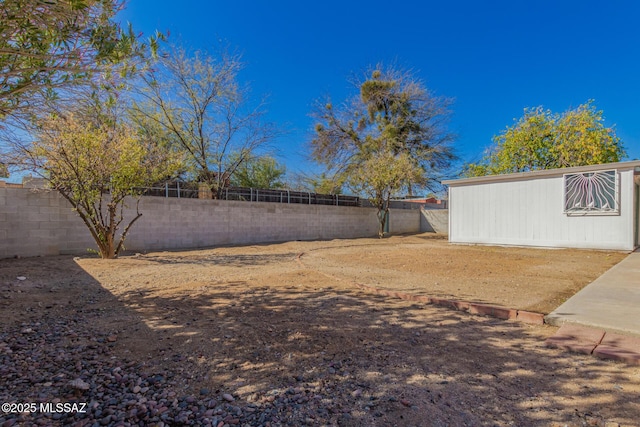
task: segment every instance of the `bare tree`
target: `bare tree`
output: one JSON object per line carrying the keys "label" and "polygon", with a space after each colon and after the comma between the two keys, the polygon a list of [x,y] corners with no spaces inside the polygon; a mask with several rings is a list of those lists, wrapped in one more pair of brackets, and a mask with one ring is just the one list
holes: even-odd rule
{"label": "bare tree", "polygon": [[191,54],[181,47],[173,47],[168,54],[160,57],[153,70],[144,76],[144,86],[140,93],[141,98],[134,108],[133,116],[138,124],[144,131],[155,135],[167,145],[184,153],[188,172],[192,179],[205,183],[211,190],[214,198],[218,198],[239,166],[250,158],[256,150],[269,144],[279,133],[275,126],[264,121],[264,102],[252,108],[248,102],[248,88],[240,85],[237,80],[237,76],[242,67],[241,56],[224,51],[215,56],[203,51],[197,51]]}

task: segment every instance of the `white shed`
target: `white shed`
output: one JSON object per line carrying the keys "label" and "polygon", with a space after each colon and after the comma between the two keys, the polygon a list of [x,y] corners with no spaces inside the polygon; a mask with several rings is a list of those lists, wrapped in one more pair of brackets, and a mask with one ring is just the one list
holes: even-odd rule
{"label": "white shed", "polygon": [[449,187],[449,242],[456,243],[606,249],[631,251],[638,247],[639,207],[640,161],[626,162],[490,176],[444,181]]}

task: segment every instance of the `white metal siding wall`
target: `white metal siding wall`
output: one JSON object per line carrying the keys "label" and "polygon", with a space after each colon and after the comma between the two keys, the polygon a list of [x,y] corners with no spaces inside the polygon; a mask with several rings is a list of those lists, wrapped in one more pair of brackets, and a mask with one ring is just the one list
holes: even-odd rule
{"label": "white metal siding wall", "polygon": [[620,170],[620,215],[602,215],[568,216],[563,213],[564,195],[563,189],[564,183],[562,175],[527,179],[451,186],[449,190],[450,208],[450,241],[456,243],[501,244],[510,245],[628,250],[634,250],[634,195],[633,170]]}

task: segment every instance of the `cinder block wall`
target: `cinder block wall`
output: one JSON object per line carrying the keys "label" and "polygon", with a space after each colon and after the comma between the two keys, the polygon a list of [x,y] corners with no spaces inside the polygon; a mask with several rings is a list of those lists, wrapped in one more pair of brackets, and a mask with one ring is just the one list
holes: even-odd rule
{"label": "cinder block wall", "polygon": [[448,234],[449,218],[449,213],[448,209],[421,209],[420,226],[420,230],[423,232],[434,232],[444,234]]}
{"label": "cinder block wall", "polygon": [[421,221],[419,213],[419,210],[413,209],[390,209],[389,218],[389,229],[391,233],[403,234],[406,233],[414,233],[422,231],[421,228]]}
{"label": "cinder block wall", "polygon": [[[243,202],[151,197],[142,197],[138,208],[143,215],[133,226],[125,244],[126,249],[138,251],[203,247],[227,244],[244,244],[296,240],[370,237],[377,235],[377,221],[376,210],[372,208],[338,207],[333,206]],[[95,245],[87,228],[65,199],[55,192],[37,191],[26,189],[0,188],[0,257],[51,255],[70,253],[84,253],[89,248],[95,249]],[[390,233],[416,233],[421,231],[420,210],[392,210],[390,214]],[[130,220],[135,214],[136,200],[130,200],[124,215]]]}
{"label": "cinder block wall", "polygon": [[74,213],[66,200],[56,193],[17,188],[0,188],[0,257],[50,255],[78,251],[84,251],[88,248],[94,248],[93,240],[88,230],[75,212]]}

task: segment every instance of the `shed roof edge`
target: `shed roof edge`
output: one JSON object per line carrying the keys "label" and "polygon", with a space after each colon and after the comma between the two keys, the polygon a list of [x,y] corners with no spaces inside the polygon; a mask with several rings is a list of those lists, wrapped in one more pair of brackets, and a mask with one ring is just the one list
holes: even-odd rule
{"label": "shed roof edge", "polygon": [[609,169],[637,169],[640,173],[640,160],[583,166],[532,171],[526,172],[515,173],[466,178],[442,181],[441,183],[445,185],[451,186],[471,184],[477,183],[478,184],[505,181],[512,181],[536,178],[536,177],[559,176],[569,173],[574,173],[585,172]]}

